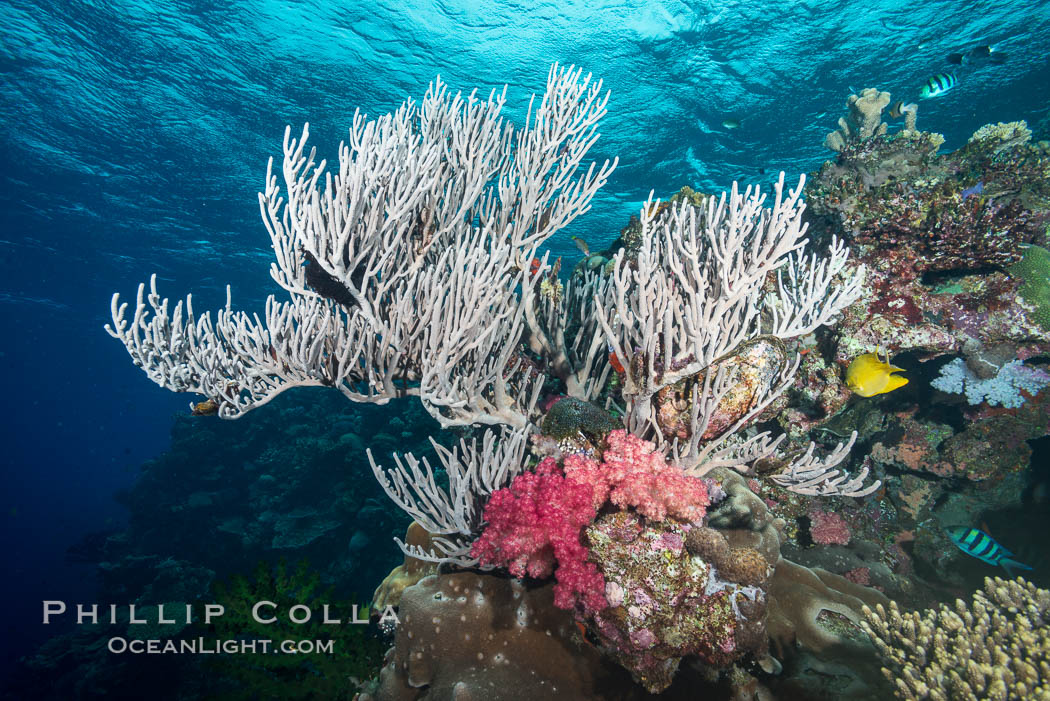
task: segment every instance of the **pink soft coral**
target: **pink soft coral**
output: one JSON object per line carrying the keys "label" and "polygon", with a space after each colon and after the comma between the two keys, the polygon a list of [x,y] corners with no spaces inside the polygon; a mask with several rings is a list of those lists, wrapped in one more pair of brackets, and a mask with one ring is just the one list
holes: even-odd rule
{"label": "pink soft coral", "polygon": [[703,517],[710,502],[705,482],[700,478],[688,476],[679,468],[668,463],[653,443],[641,439],[622,430],[610,432],[607,438],[608,447],[603,454],[601,464],[576,454],[566,457],[564,464],[566,476],[572,481],[592,485],[595,509],[608,501],[619,507],[632,507],[649,519],[662,522],[668,515],[687,521],[697,521]]}
{"label": "pink soft coral", "polygon": [[596,611],[606,607],[604,578],[593,563],[587,562],[589,551],[580,541],[582,528],[596,517],[592,486],[585,483],[567,480],[553,458],[545,458],[534,471],[518,475],[509,487],[495,491],[484,510],[484,517],[488,524],[470,552],[484,565],[506,566],[513,576],[547,577],[553,570],[558,580],[554,588],[555,604],[562,608],[571,608],[579,600],[588,611]]}

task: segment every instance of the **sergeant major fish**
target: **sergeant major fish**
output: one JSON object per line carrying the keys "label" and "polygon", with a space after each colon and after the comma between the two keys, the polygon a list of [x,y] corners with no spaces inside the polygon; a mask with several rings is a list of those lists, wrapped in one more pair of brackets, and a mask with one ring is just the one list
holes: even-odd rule
{"label": "sergeant major fish", "polygon": [[1013,559],[1013,553],[1005,548],[980,529],[959,526],[945,529],[949,536],[955,545],[965,553],[993,566],[1001,565],[1012,577],[1013,573],[1012,568],[1031,570],[1031,567]]}
{"label": "sergeant major fish", "polygon": [[925,99],[936,97],[942,95],[953,88],[958,82],[954,73],[939,73],[927,79],[920,91],[920,98]]}
{"label": "sergeant major fish", "polygon": [[892,118],[897,119],[906,113],[918,110],[917,109],[917,105],[913,103],[906,103],[903,101],[896,101],[889,109],[888,113]]}

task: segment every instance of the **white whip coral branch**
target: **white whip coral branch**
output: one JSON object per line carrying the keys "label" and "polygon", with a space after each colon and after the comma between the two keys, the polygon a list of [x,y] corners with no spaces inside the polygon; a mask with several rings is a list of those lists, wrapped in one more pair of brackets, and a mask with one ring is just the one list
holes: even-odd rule
{"label": "white whip coral branch", "polygon": [[476,438],[469,443],[462,439],[458,448],[449,449],[430,439],[448,478],[448,491],[438,485],[434,472],[427,459],[417,460],[410,452],[401,457],[394,453],[395,468],[387,470],[376,463],[369,449],[367,454],[375,476],[390,498],[433,536],[432,542],[436,551],[427,552],[394,539],[406,554],[426,561],[455,563],[465,567],[477,565],[477,560],[469,556],[472,534],[479,525],[478,501],[509,483],[524,467],[525,452],[528,444],[526,432],[504,430],[498,442],[495,431],[486,430],[480,448]]}
{"label": "white whip coral branch", "polygon": [[839,496],[862,497],[872,494],[881,487],[882,481],[878,480],[865,487],[864,483],[869,473],[868,467],[863,467],[859,475],[851,477],[834,468],[848,456],[857,437],[857,432],[853,431],[848,441],[839,444],[824,458],[814,457],[814,443],[810,443],[806,452],[791,462],[785,471],[772,477],[777,484],[791,491],[805,495],[816,496]]}
{"label": "white whip coral branch", "polygon": [[550,337],[537,320],[537,289],[551,267],[532,265],[538,246],[589,208],[591,200],[617,164],[583,164],[609,96],[581,70],[553,66],[545,92],[519,131],[502,121],[503,94],[451,96],[439,78],[431,85],[420,106],[409,100],[395,112],[370,121],[357,112],[334,173],[307,146],[308,124],[297,139],[284,132],[283,193],[271,158],[259,206],[277,257],[270,274],[292,299],[280,304],[271,296],[264,319],[222,309],[213,324],[209,316],[193,317],[190,299],[172,309],[152,283],[148,299],[140,292],[131,321],[125,318],[128,307],[114,295],[110,330],[154,381],[171,390],[201,392],[217,404],[219,416],[234,419],[292,386],[321,385],[336,387],[352,400],[383,403],[397,396],[415,395],[443,426],[483,424],[529,425],[543,381],[526,370],[518,351],[526,325],[543,358],[560,362],[562,375],[576,374],[562,336]]}
{"label": "white whip coral branch", "polygon": [[[640,244],[634,259],[622,251],[616,255],[611,285],[593,299],[605,334],[617,357],[631,360],[622,388],[626,404],[625,426],[637,435],[662,440],[654,397],[662,389],[703,372],[751,340],[767,335],[787,339],[803,336],[830,322],[862,293],[863,269],[846,272],[847,250],[841,242],[833,240],[826,258],[807,253],[801,196],[804,176],[794,190],[784,193],[784,173],[780,173],[772,208],[764,208],[765,194],[749,187],[741,194],[735,182],[728,196],[710,197],[699,208],[686,200],[664,209],[651,197],[642,210]],[[781,371],[777,380],[755,397],[750,409],[714,442],[703,445],[701,438],[722,397],[729,393],[730,378],[724,367],[706,374],[701,387],[693,388],[690,444],[668,446],[687,469],[701,474],[719,465],[741,465],[769,454],[777,445],[763,435],[732,445],[725,443],[789,387],[798,365],[797,359]]]}

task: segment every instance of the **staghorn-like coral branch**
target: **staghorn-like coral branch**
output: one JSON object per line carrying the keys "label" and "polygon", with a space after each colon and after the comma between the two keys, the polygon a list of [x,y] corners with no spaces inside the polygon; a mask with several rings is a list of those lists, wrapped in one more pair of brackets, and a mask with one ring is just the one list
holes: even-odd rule
{"label": "staghorn-like coral branch", "polygon": [[888,609],[879,604],[874,610],[865,606],[862,626],[887,666],[881,671],[894,686],[897,698],[942,700],[957,699],[1042,699],[1050,697],[1050,593],[1023,579],[1008,580],[985,577],[983,590],[975,592],[969,604],[958,598],[953,607],[945,604],[920,612],[902,612],[894,601]]}

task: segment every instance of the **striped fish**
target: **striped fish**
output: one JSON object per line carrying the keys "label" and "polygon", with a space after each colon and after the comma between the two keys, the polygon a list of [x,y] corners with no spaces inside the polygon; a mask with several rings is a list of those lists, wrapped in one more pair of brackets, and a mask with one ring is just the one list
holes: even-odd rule
{"label": "striped fish", "polygon": [[995,566],[1000,565],[1004,567],[1009,575],[1014,576],[1011,567],[1031,571],[1031,567],[1012,559],[1013,553],[1006,549],[984,532],[976,528],[958,527],[945,529],[953,543],[965,553],[986,563]]}
{"label": "striped fish", "polygon": [[954,73],[939,73],[927,79],[920,91],[920,98],[926,99],[935,97],[943,94],[953,88],[957,83],[957,79]]}

